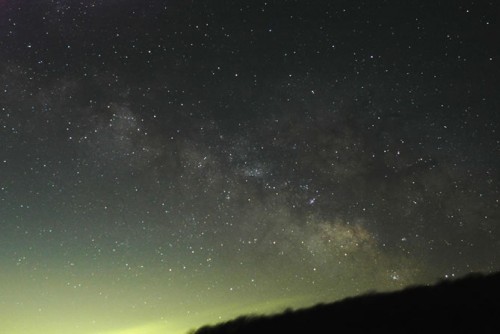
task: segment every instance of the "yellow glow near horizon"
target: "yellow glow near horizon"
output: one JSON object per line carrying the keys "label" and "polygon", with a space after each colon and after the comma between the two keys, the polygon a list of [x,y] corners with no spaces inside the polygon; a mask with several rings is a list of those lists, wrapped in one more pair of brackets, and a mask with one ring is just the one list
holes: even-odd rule
{"label": "yellow glow near horizon", "polygon": [[214,321],[214,314],[221,314],[219,321],[226,321],[239,315],[252,314],[268,314],[283,311],[285,307],[292,304],[297,305],[297,298],[283,298],[270,302],[266,302],[258,303],[244,307],[233,306],[219,307],[190,318],[189,324],[182,324],[188,320],[177,319],[176,321],[159,321],[129,328],[116,329],[89,333],[90,334],[186,334],[191,330],[206,325],[214,324],[218,321]]}
{"label": "yellow glow near horizon", "polygon": [[165,321],[157,322],[143,325],[131,328],[121,329],[106,331],[102,331],[95,333],[90,334],[166,334],[164,333],[173,334],[184,334],[188,331],[184,327],[180,327],[174,324],[170,324]]}

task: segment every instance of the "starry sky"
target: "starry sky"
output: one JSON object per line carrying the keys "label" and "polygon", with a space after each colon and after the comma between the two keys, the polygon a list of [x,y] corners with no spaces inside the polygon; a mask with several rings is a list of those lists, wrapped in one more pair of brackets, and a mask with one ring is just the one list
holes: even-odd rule
{"label": "starry sky", "polygon": [[1,0],[0,5],[0,332],[15,334],[179,334],[196,327],[247,313],[266,313],[332,301],[370,291],[386,291],[476,272],[488,273],[500,270],[500,50],[500,6],[497,1],[239,0]]}

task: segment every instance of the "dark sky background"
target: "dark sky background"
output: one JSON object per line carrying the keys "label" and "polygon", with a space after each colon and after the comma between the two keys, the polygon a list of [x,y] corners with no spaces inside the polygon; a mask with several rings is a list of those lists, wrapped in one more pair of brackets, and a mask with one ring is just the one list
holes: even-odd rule
{"label": "dark sky background", "polygon": [[0,9],[0,332],[15,334],[173,334],[248,312],[275,312],[287,307],[301,307],[375,290],[382,291],[480,272],[489,273],[500,269],[500,93],[500,6],[497,1],[376,1],[342,0],[318,1],[85,0],[1,0]]}

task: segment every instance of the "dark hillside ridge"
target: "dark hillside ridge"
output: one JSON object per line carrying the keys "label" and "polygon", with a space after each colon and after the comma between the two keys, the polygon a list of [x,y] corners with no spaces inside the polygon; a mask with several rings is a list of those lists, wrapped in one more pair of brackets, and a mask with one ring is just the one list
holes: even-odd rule
{"label": "dark hillside ridge", "polygon": [[489,275],[474,274],[454,281],[444,281],[434,286],[418,286],[395,292],[364,295],[328,304],[320,304],[313,307],[271,316],[245,316],[213,326],[206,326],[196,330],[194,334],[213,334],[318,333],[406,333],[500,333],[500,272]]}

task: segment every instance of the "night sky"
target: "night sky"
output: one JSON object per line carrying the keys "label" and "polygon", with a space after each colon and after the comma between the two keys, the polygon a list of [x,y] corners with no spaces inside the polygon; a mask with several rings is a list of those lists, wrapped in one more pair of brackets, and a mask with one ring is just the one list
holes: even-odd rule
{"label": "night sky", "polygon": [[174,334],[246,313],[273,312],[326,302],[371,291],[393,290],[476,272],[490,273],[500,269],[500,4],[496,1],[304,0],[234,1],[170,0],[0,0],[0,332],[12,334]]}

